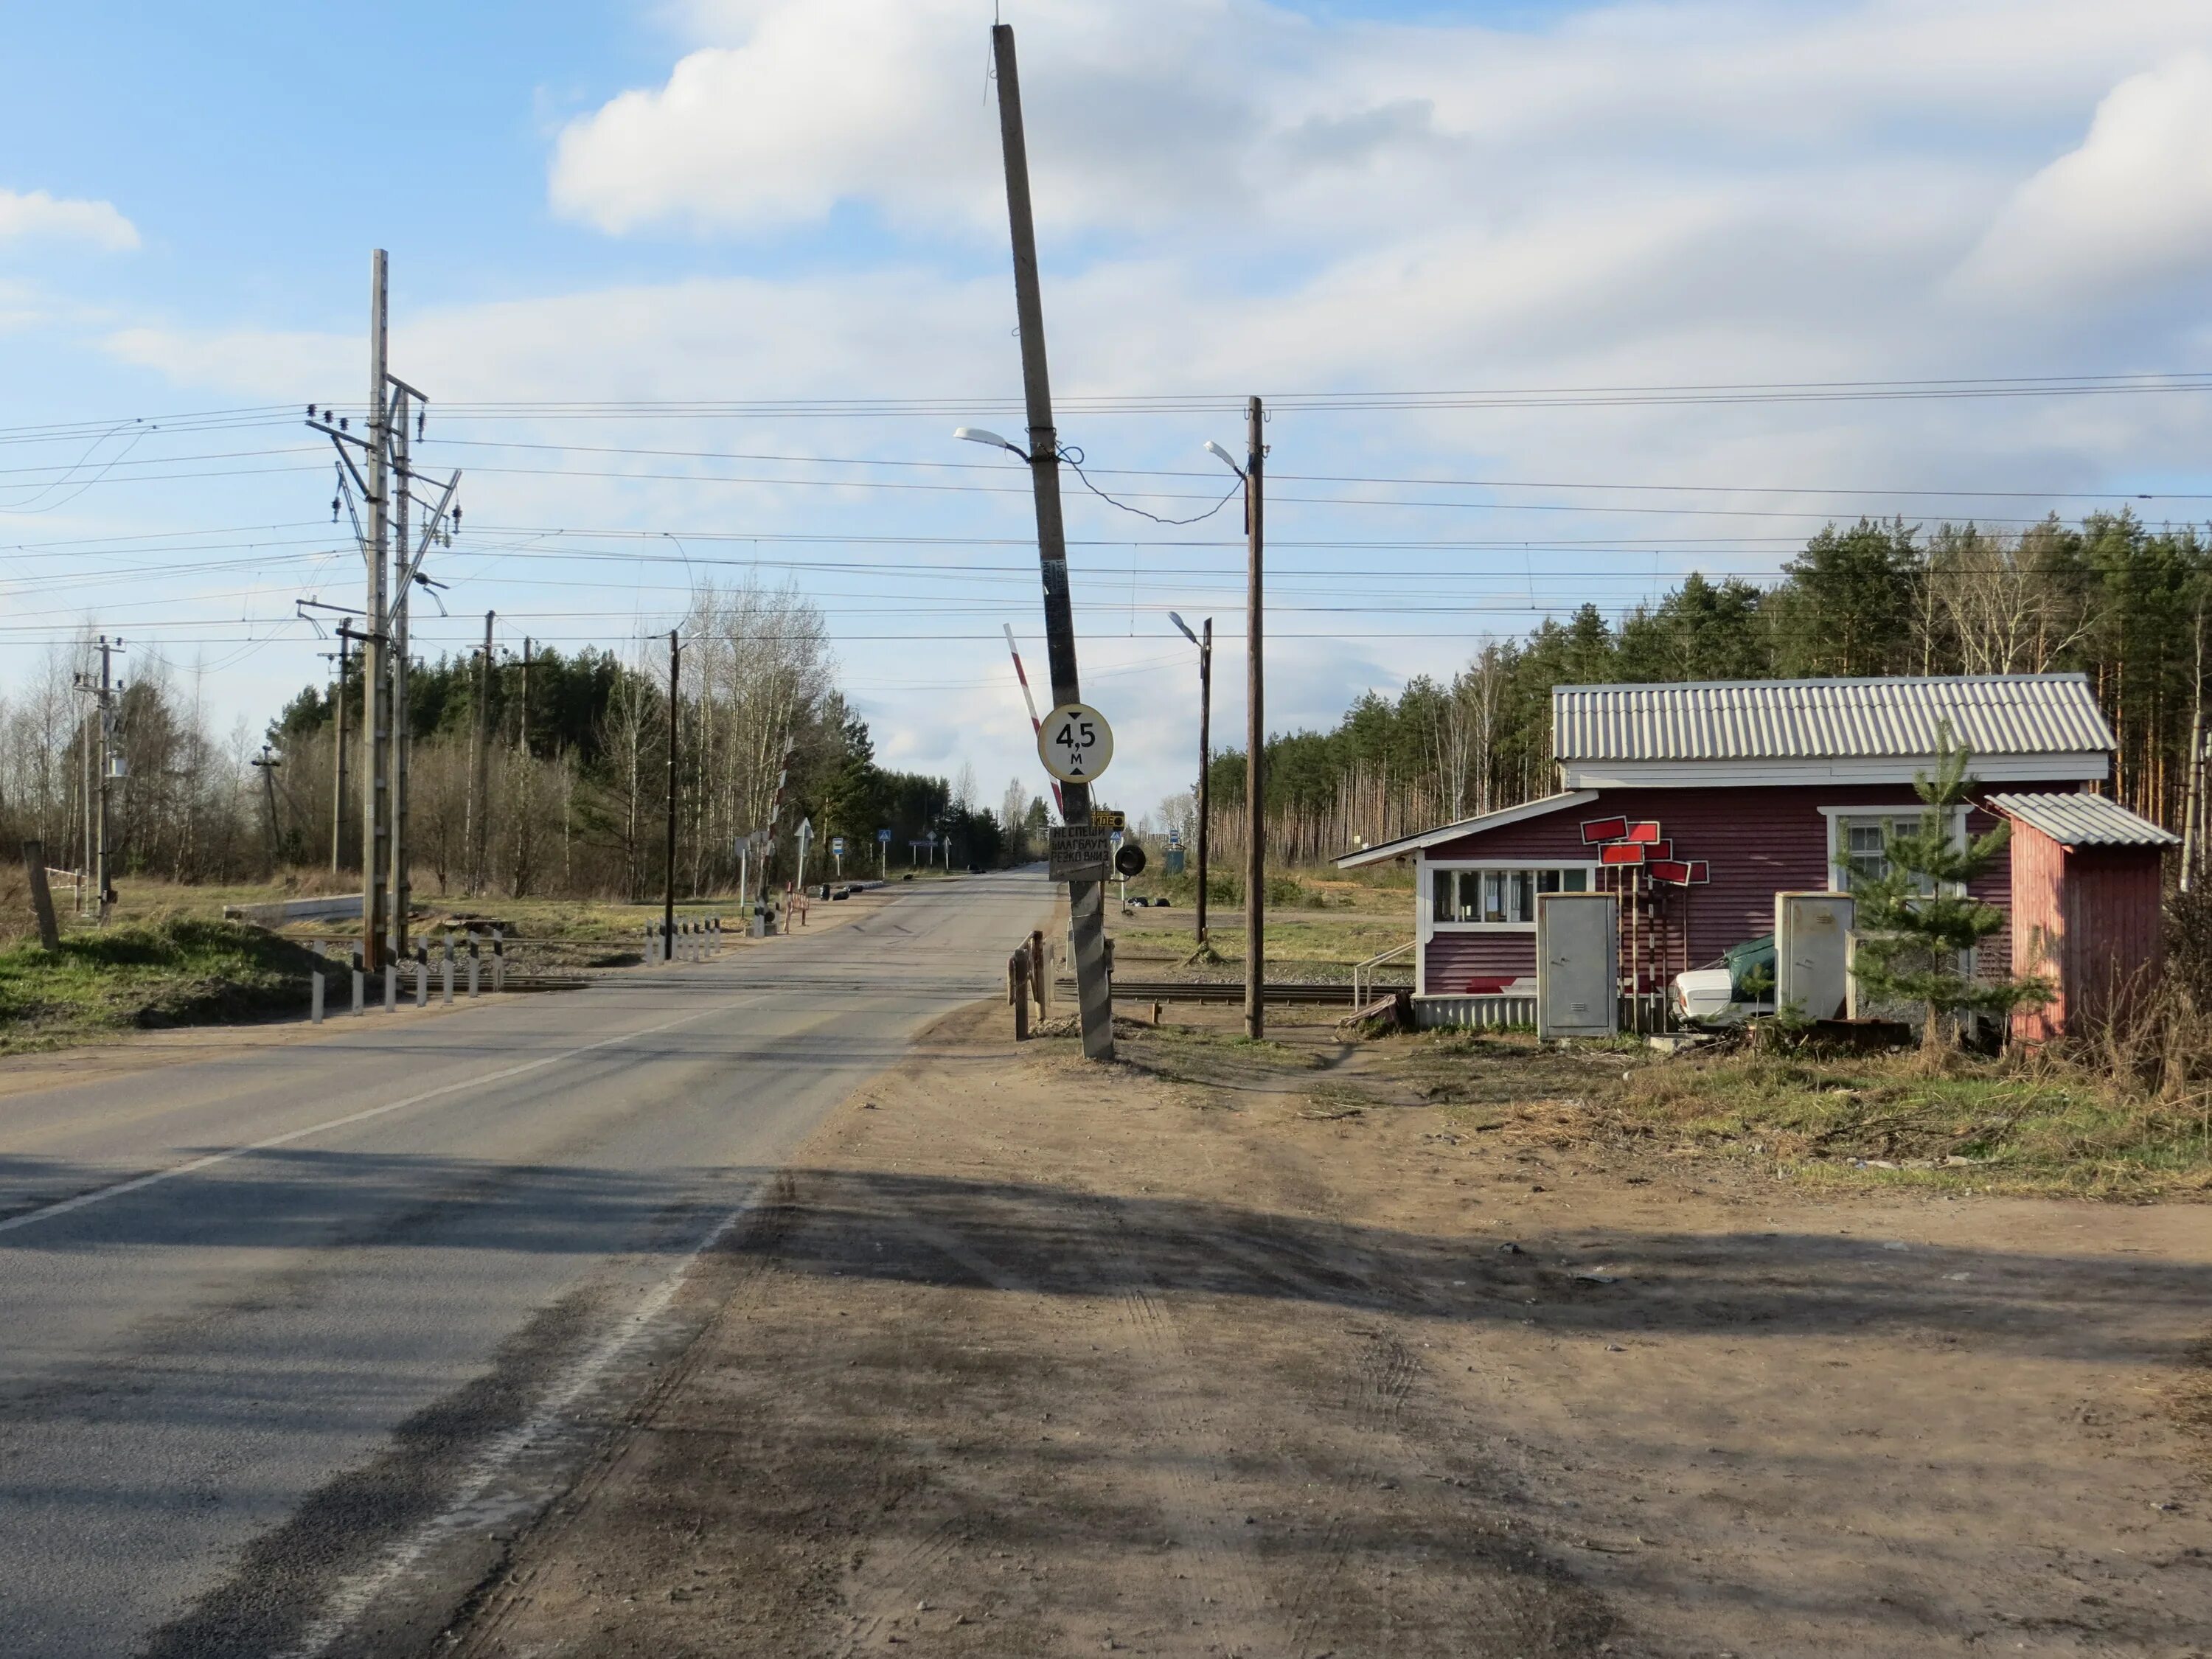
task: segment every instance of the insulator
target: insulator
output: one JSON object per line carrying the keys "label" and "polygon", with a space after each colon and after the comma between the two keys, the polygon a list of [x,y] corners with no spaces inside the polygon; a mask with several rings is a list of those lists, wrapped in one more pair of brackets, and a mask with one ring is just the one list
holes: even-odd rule
{"label": "insulator", "polygon": [[331,504],[331,520],[334,525],[337,520],[340,508],[340,501],[338,498],[334,496]]}
{"label": "insulator", "polygon": [[418,409],[416,425],[416,436],[419,441],[423,435],[427,410]]}
{"label": "insulator", "polygon": [[338,424],[341,430],[349,429],[349,417],[342,416],[339,418]]}
{"label": "insulator", "polygon": [[317,405],[312,403],[307,406],[306,411],[307,416],[310,421],[317,417]]}

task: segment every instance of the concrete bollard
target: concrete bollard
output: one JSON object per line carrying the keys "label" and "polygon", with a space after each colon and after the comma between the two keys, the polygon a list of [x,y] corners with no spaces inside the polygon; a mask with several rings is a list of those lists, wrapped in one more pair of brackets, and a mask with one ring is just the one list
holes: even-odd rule
{"label": "concrete bollard", "polygon": [[441,963],[441,1000],[444,1005],[450,1006],[453,1000],[453,961],[449,954]]}
{"label": "concrete bollard", "polygon": [[311,1023],[316,1024],[325,1023],[325,975],[321,971],[314,971],[312,975],[311,1006]]}
{"label": "concrete bollard", "polygon": [[472,953],[468,960],[467,983],[467,995],[473,1000],[479,995],[480,958]]}
{"label": "concrete bollard", "polygon": [[418,1009],[427,1008],[428,1001],[428,975],[427,963],[419,960],[414,964],[416,969],[416,1005]]}
{"label": "concrete bollard", "polygon": [[387,963],[383,976],[384,1006],[386,1012],[395,1012],[398,1004],[398,979],[397,963]]}
{"label": "concrete bollard", "polygon": [[356,965],[351,971],[352,990],[352,1012],[357,1018],[365,1012],[365,974]]}

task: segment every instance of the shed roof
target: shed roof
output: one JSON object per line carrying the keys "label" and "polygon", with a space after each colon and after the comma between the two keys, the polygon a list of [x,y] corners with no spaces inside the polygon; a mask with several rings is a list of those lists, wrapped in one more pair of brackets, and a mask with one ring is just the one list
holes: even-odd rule
{"label": "shed roof", "polygon": [[1553,812],[1570,806],[1587,804],[1598,799],[1595,790],[1565,791],[1488,813],[1348,852],[1334,860],[1340,868],[1353,868],[1420,850],[1460,837]]}
{"label": "shed roof", "polygon": [[2177,844],[2179,838],[2110,798],[2093,793],[2021,793],[1990,794],[1985,799],[1989,808],[2029,825],[2065,847],[2162,847]]}
{"label": "shed roof", "polygon": [[2051,674],[1749,681],[1558,686],[1553,689],[1553,750],[1559,762],[1690,762],[1924,757],[1934,754],[1943,726],[1976,755],[2077,755],[2112,751],[2115,742],[2084,674]]}

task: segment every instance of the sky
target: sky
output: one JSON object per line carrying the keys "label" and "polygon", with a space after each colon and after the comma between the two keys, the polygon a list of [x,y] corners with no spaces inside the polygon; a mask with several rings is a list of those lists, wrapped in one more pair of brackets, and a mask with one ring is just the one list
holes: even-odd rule
{"label": "sky", "polygon": [[[1020,462],[951,439],[956,423],[1018,432],[1019,368],[987,27],[996,14],[1018,30],[1059,427],[1098,490],[1164,520],[1206,514],[1237,482],[1200,445],[1243,449],[1244,397],[1268,402],[1268,726],[1327,726],[1359,692],[1457,670],[1485,641],[1589,600],[1614,616],[1696,570],[1766,580],[1820,524],[1865,513],[2006,525],[2124,504],[2156,522],[2212,518],[2212,392],[2158,383],[2212,368],[2204,271],[2212,242],[2212,9],[2181,0],[1784,0],[1583,5],[1154,0],[489,0],[459,9],[394,0],[374,15],[328,6],[17,8],[0,74],[0,696],[87,629],[122,634],[131,672],[166,671],[250,732],[325,665],[295,599],[358,604],[362,573],[304,406],[363,398],[369,249],[391,251],[393,369],[431,396],[421,465],[462,471],[466,533],[430,561],[453,616],[415,618],[428,655],[481,637],[641,651],[701,580],[794,583],[825,610],[844,681],[889,765],[1042,787],[1001,628],[1043,678],[1033,520]],[[1243,548],[1237,504],[1176,527],[1115,505],[1065,476],[1084,690],[1117,734],[1103,795],[1141,812],[1190,780],[1196,743],[1195,656],[1167,616],[1217,619],[1216,733],[1242,736]],[[2057,395],[2038,380],[2127,376]]]}

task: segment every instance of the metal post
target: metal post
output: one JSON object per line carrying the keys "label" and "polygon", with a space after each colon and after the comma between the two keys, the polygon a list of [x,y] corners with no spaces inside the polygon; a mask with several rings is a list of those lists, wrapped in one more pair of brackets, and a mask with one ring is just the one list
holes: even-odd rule
{"label": "metal post", "polygon": [[387,580],[388,570],[387,253],[379,248],[373,252],[365,492],[368,521],[363,551],[366,571],[366,631],[362,641],[362,860],[364,890],[362,937],[364,969],[374,970],[386,964],[386,933],[389,913],[386,741],[389,726]]}
{"label": "metal post", "polygon": [[1262,436],[1264,410],[1257,396],[1249,399],[1246,489],[1248,547],[1248,675],[1246,944],[1245,1029],[1247,1037],[1257,1041],[1264,1036],[1266,859],[1265,854],[1265,729],[1263,687],[1263,465],[1266,450]]}
{"label": "metal post", "polygon": [[669,957],[668,942],[673,939],[677,853],[677,814],[680,648],[678,631],[672,629],[669,634],[670,665],[668,701],[669,738],[667,759],[665,852],[662,961]]}
{"label": "metal post", "polygon": [[[992,30],[1024,387],[1029,458],[1032,473],[1049,670],[1055,706],[1081,701],[1059,480],[1059,449],[1052,411],[1038,269],[1013,29],[996,23]],[[1109,1060],[1114,1055],[1110,988],[1105,969],[1104,890],[1103,881],[1071,881],[1069,897],[1081,1027],[1086,1057]],[[1062,788],[1064,822],[1088,825],[1091,804],[1088,783],[1073,783]]]}

